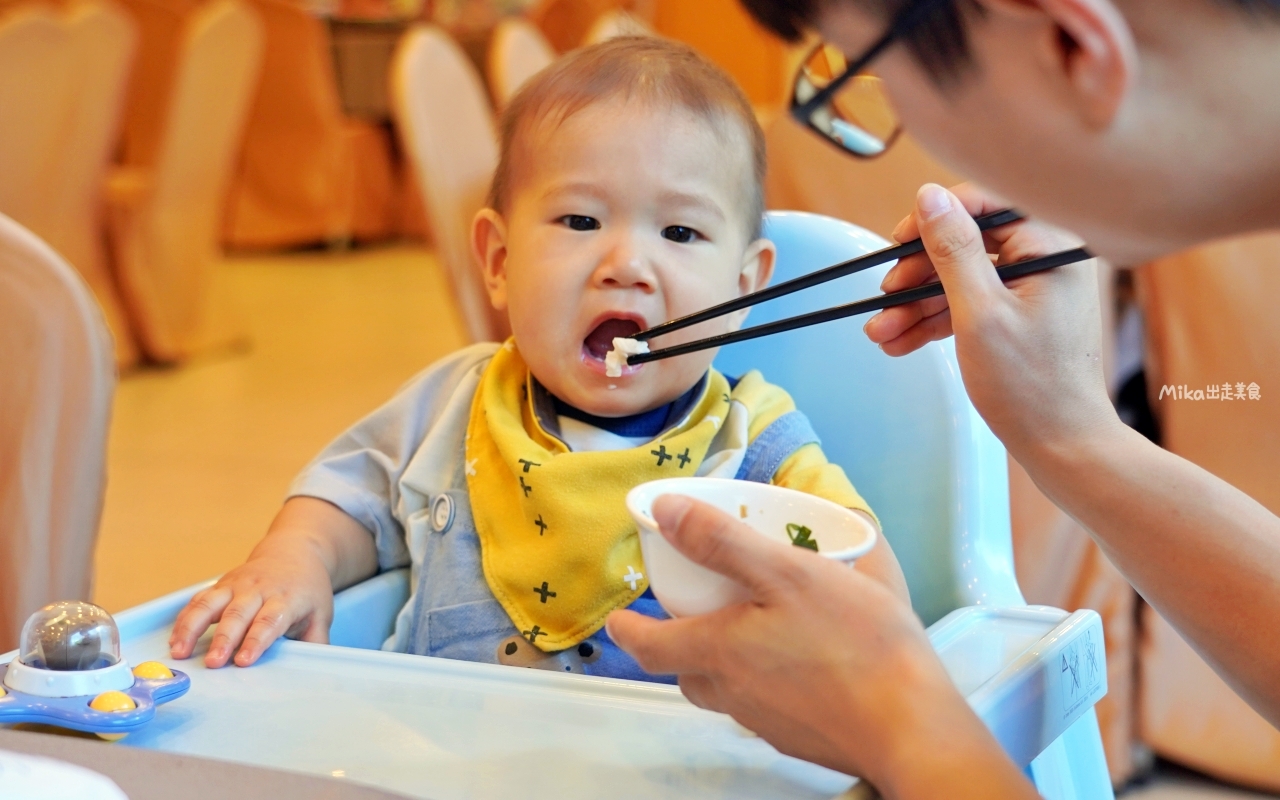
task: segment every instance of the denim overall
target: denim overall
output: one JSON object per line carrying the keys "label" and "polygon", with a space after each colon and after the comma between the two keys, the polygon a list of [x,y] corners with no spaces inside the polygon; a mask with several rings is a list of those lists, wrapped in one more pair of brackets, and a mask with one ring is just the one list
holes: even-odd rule
{"label": "denim overall", "polygon": [[[408,521],[410,526],[425,525],[429,527],[414,594],[408,652],[424,655],[496,664],[498,644],[519,632],[492,593],[482,572],[480,546],[464,481],[459,485],[434,495]],[[805,415],[795,410],[776,420],[748,445],[735,479],[768,483],[781,465],[801,446],[820,442]],[[598,660],[583,666],[587,674],[674,684],[674,676],[656,676],[646,673],[601,630],[587,640],[601,653]],[[664,620],[668,616],[649,590],[628,607],[647,616]]]}

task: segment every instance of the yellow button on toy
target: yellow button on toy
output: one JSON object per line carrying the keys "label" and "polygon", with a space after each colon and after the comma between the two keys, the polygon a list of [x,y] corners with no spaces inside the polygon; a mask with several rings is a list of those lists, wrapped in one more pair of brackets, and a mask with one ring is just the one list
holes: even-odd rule
{"label": "yellow button on toy", "polygon": [[4,697],[7,693],[5,689],[1,686],[0,687],[0,698]]}
{"label": "yellow button on toy", "polygon": [[168,680],[174,677],[173,672],[165,665],[157,661],[149,661],[140,664],[133,668],[132,672],[138,678],[150,680]]}
{"label": "yellow button on toy", "polygon": [[[109,691],[98,695],[89,703],[90,707],[98,711],[109,712],[129,711],[136,708],[136,703],[131,697],[121,691]],[[97,733],[99,737],[107,741],[117,741],[124,738],[127,734],[119,734]]]}
{"label": "yellow button on toy", "polygon": [[96,696],[89,704],[94,710],[106,712],[128,711],[136,708],[136,703],[131,697],[121,691],[107,691]]}

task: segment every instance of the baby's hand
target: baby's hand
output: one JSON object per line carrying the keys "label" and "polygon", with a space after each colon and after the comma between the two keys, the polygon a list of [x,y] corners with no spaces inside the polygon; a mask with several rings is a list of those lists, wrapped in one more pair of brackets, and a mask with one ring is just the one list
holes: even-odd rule
{"label": "baby's hand", "polygon": [[330,575],[324,563],[309,546],[295,546],[273,548],[270,552],[255,552],[249,561],[227,573],[213,586],[197,593],[178,616],[169,643],[172,657],[180,659],[190,657],[197,641],[211,623],[218,623],[205,659],[206,666],[212,668],[225,666],[234,651],[236,666],[251,666],[271,644],[282,635],[310,642],[326,643],[333,614],[333,592]]}

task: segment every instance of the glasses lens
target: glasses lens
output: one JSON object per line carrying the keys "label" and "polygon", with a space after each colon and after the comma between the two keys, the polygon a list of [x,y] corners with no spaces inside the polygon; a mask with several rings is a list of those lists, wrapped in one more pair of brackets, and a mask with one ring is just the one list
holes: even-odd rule
{"label": "glasses lens", "polygon": [[[873,74],[863,73],[846,80],[828,101],[811,112],[807,121],[813,127],[852,153],[867,157],[879,155],[887,149],[899,131],[900,123],[885,93],[881,80]],[[794,101],[801,106],[846,73],[848,63],[841,52],[824,44],[812,53],[797,76]]]}

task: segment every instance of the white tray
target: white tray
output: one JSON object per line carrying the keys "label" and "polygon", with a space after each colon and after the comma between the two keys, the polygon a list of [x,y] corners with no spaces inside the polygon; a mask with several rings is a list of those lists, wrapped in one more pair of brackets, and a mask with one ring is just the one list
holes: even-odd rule
{"label": "white tray", "polygon": [[[275,644],[255,667],[206,670],[199,657],[177,662],[168,657],[167,641],[172,620],[197,586],[119,614],[123,654],[132,664],[156,659],[189,672],[193,685],[187,696],[160,708],[154,721],[122,744],[349,779],[423,798],[765,798],[832,798],[852,786],[852,778],[781,755],[727,717],[693,708],[673,687],[288,641]],[[1028,763],[1105,694],[1105,668],[1093,673],[1087,688],[1048,667],[1064,649],[1102,641],[1097,614],[1038,608],[995,610],[973,608],[959,610],[933,626],[930,635],[958,685],[1020,764]],[[359,619],[386,619],[385,611],[361,613],[395,600],[406,579],[394,572],[339,596],[334,641],[373,646],[387,633],[376,625],[360,626]]]}

